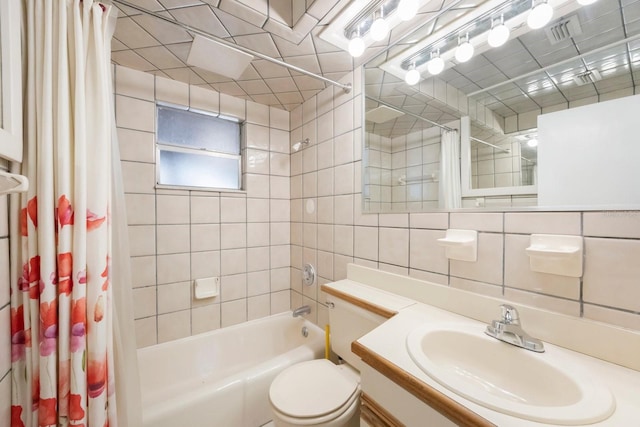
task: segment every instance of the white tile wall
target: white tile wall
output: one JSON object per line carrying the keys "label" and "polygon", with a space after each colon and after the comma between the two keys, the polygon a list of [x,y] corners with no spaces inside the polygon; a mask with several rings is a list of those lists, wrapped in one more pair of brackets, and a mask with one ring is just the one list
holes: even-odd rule
{"label": "white tile wall", "polygon": [[[115,67],[116,114],[125,188],[131,248],[137,339],[140,347],[175,339],[287,310],[290,305],[290,196],[289,113],[227,95],[121,67]],[[217,192],[155,189],[155,102],[160,100],[238,118],[245,122],[246,141],[243,151],[245,163],[244,192]],[[211,276],[221,276],[221,296],[208,300],[194,300],[192,280]]]}
{"label": "white tile wall", "polygon": [[[8,218],[8,196],[0,196],[0,425],[10,425],[11,387],[11,360],[10,333],[11,329],[10,316],[10,290],[9,257]],[[4,164],[0,161],[0,168]]]}

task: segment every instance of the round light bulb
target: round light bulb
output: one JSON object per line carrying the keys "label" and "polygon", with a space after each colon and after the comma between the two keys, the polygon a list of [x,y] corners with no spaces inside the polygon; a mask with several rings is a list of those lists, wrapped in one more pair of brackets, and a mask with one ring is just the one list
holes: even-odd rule
{"label": "round light bulb", "polygon": [[406,73],[405,78],[405,82],[409,85],[414,85],[419,82],[421,76],[419,71],[417,69],[413,68]]}
{"label": "round light bulb", "polygon": [[577,0],[578,4],[582,5],[583,6],[592,4],[596,2],[598,0]]}
{"label": "round light bulb", "polygon": [[435,75],[436,75],[443,71],[444,67],[444,60],[439,56],[437,56],[433,58],[427,63],[427,69],[430,74]]}
{"label": "round light bulb", "polygon": [[527,145],[530,147],[536,147],[538,144],[538,140],[534,138],[527,140]]}
{"label": "round light bulb", "polygon": [[537,29],[541,28],[547,24],[551,19],[553,15],[553,9],[548,3],[544,2],[535,6],[531,11],[528,16],[527,21],[528,26],[532,29]]}
{"label": "round light bulb", "polygon": [[358,57],[362,55],[365,49],[365,45],[363,40],[359,37],[355,37],[349,41],[348,48],[349,53],[354,57]]}
{"label": "round light bulb", "polygon": [[419,8],[418,0],[400,0],[400,3],[398,5],[397,10],[402,21],[406,21],[411,20],[417,14],[418,6]]}
{"label": "round light bulb", "polygon": [[503,45],[508,39],[510,34],[510,30],[504,23],[500,23],[492,28],[489,32],[488,39],[488,44],[492,47],[498,47]]}
{"label": "round light bulb", "polygon": [[372,39],[376,41],[380,41],[384,39],[388,34],[389,30],[389,26],[385,19],[379,16],[372,24],[370,28],[371,35]]}
{"label": "round light bulb", "polygon": [[455,53],[455,57],[458,62],[463,63],[468,61],[473,56],[474,52],[474,47],[469,41],[465,41],[457,47]]}

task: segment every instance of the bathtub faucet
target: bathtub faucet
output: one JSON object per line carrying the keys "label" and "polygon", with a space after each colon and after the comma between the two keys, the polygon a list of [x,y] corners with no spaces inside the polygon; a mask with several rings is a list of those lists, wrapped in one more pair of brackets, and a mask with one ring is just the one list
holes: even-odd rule
{"label": "bathtub faucet", "polygon": [[308,305],[304,305],[298,308],[293,311],[293,317],[297,317],[306,314],[310,314],[311,310],[310,306]]}

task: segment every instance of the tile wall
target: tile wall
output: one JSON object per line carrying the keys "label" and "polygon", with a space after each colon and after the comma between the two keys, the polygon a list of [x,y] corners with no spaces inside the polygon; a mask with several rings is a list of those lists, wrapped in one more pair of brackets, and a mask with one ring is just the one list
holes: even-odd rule
{"label": "tile wall", "polygon": [[[10,300],[9,251],[8,212],[8,196],[0,196],[0,425],[10,425],[11,407],[11,351]],[[0,170],[7,171],[7,161],[0,159]]]}
{"label": "tile wall", "polygon": [[[122,67],[115,67],[115,105],[129,228],[136,333],[139,347],[171,340],[288,310],[290,306],[290,235],[289,112]],[[235,117],[245,122],[246,143],[242,152],[245,161],[243,179],[246,192],[216,192],[155,189],[155,101],[160,101]],[[196,300],[193,296],[192,280],[212,276],[221,276],[221,294],[214,299]]]}
{"label": "tile wall", "polygon": [[[328,88],[290,113],[292,142],[309,136],[314,143],[291,156],[291,227],[292,307],[310,303],[314,309],[311,316],[322,326],[327,320],[326,300],[316,285],[303,287],[300,270],[305,261],[315,264],[319,277],[318,284],[346,278],[346,264],[351,262],[479,293],[498,297],[559,312],[640,330],[640,211],[596,212],[552,212],[361,214],[361,94],[358,90],[361,71],[357,70],[343,81],[353,81],[355,90],[347,95],[340,89]],[[584,274],[582,278],[571,278],[531,272],[525,250],[531,233],[583,235],[585,244]],[[474,263],[446,260],[443,248],[437,245],[437,239],[444,237],[447,227],[479,230],[478,261]]]}

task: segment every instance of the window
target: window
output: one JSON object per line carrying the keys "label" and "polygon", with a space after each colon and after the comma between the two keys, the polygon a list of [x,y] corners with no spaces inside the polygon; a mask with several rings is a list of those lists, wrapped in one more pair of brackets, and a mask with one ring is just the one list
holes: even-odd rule
{"label": "window", "polygon": [[157,105],[157,181],[158,185],[171,186],[223,189],[241,190],[241,161],[240,148],[241,132],[239,123],[209,114],[180,109],[163,105]]}

